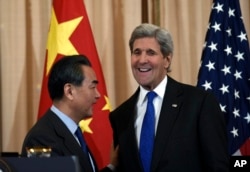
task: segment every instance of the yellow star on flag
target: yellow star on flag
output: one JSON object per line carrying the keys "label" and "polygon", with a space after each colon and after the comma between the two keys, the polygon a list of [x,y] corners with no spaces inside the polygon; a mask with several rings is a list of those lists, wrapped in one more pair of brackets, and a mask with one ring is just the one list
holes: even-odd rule
{"label": "yellow star on flag", "polygon": [[[92,134],[93,132],[89,126],[89,125],[91,122],[93,118],[89,118],[85,120],[81,120],[79,123],[79,125],[83,132],[91,133]],[[104,96],[106,103],[104,107],[103,106],[102,110],[107,110],[111,111],[111,105],[108,97]]]}
{"label": "yellow star on flag", "polygon": [[102,110],[107,110],[111,111],[112,107],[111,108],[111,104],[108,97],[104,96],[106,103],[104,107],[103,106]]}
{"label": "yellow star on flag", "polygon": [[92,120],[92,118],[89,118],[85,120],[81,120],[79,123],[79,125],[82,131],[84,132],[91,133],[92,135],[93,131],[90,129],[89,125]]}
{"label": "yellow star on flag", "polygon": [[52,9],[52,13],[51,20],[50,29],[48,34],[47,49],[48,50],[47,55],[48,53],[46,69],[46,73],[47,75],[58,53],[63,55],[67,55],[78,54],[78,53],[74,46],[69,39],[72,34],[83,18],[83,16],[78,17],[74,19],[63,22],[59,24],[56,17],[54,9]]}

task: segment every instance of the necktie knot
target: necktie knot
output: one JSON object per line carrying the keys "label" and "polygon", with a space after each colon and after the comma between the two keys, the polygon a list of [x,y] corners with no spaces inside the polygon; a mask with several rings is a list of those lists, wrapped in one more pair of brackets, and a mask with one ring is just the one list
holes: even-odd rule
{"label": "necktie knot", "polygon": [[147,93],[148,103],[152,103],[154,98],[158,95],[153,91],[151,91]]}

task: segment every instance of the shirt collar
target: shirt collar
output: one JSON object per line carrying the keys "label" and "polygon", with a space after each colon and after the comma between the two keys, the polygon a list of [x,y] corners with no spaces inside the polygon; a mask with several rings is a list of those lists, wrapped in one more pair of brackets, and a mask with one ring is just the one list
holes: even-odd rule
{"label": "shirt collar", "polygon": [[72,119],[62,112],[57,108],[53,105],[51,107],[51,111],[53,111],[62,121],[67,127],[70,131],[73,135],[77,129],[78,126]]}
{"label": "shirt collar", "polygon": [[[163,99],[166,88],[167,80],[168,79],[167,76],[167,74],[164,78],[153,91],[162,99]],[[146,100],[146,96],[149,91],[145,89],[140,85],[140,90],[138,102],[138,105],[142,105],[145,100]]]}

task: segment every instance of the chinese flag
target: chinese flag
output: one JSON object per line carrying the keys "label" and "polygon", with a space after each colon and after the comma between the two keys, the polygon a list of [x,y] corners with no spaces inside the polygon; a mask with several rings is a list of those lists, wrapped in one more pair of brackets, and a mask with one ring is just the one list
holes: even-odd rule
{"label": "chinese flag", "polygon": [[93,117],[86,120],[81,121],[80,125],[83,131],[89,147],[93,154],[99,168],[102,168],[109,163],[110,150],[112,141],[112,131],[109,123],[108,116],[111,108],[107,94],[105,83],[99,59],[90,25],[83,0],[53,0],[50,27],[49,29],[47,45],[43,79],[38,116],[39,118],[45,113],[52,103],[49,96],[47,88],[48,76],[49,71],[54,62],[66,55],[83,54],[87,56],[91,62],[99,81],[98,87],[101,97],[95,105],[93,113]]}

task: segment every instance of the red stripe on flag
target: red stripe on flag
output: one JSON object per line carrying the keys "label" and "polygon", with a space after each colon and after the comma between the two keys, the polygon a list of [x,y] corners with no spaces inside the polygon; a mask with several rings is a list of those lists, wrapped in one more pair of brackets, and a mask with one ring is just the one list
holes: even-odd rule
{"label": "red stripe on flag", "polygon": [[245,156],[249,156],[250,150],[250,138],[248,138],[240,148],[241,155]]}

